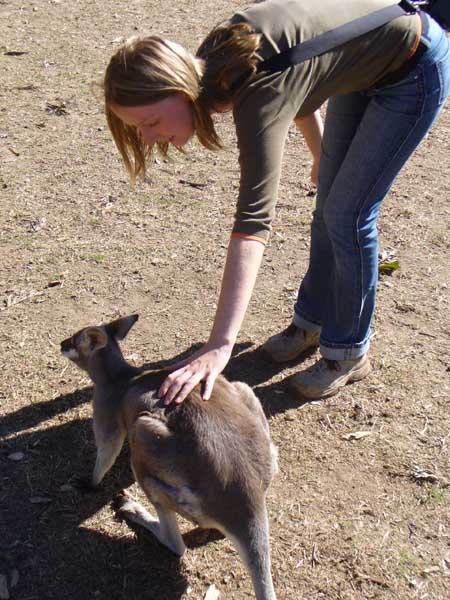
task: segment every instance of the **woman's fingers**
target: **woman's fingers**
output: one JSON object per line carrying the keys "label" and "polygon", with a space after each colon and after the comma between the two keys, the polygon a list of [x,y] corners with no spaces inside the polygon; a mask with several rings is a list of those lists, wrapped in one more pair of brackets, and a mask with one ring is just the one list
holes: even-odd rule
{"label": "woman's fingers", "polygon": [[202,380],[202,376],[197,374],[193,374],[185,383],[180,390],[173,399],[177,405],[183,402],[191,392],[198,384]]}
{"label": "woman's fingers", "polygon": [[174,371],[168,375],[159,389],[158,394],[160,398],[164,397],[164,404],[170,404],[191,376],[191,371],[187,367],[183,367]]}
{"label": "woman's fingers", "polygon": [[211,396],[215,381],[218,375],[223,369],[228,361],[232,350],[226,349],[205,349],[205,347],[196,354],[185,361],[181,361],[176,365],[172,365],[172,367],[180,367],[170,373],[163,382],[158,391],[159,398],[164,398],[164,404],[167,405],[173,402],[178,403],[182,403],[189,394],[200,382],[204,381],[204,388],[202,394],[203,400],[208,400]]}
{"label": "woman's fingers", "polygon": [[211,396],[211,395],[217,375],[210,374],[206,379],[205,382],[204,389],[202,395],[202,399],[205,400],[209,400]]}
{"label": "woman's fingers", "polygon": [[198,370],[193,369],[191,364],[188,366],[173,372],[165,379],[158,393],[159,397],[164,397],[164,404],[167,405],[173,402],[178,404],[184,401],[189,394],[202,380],[205,374],[202,369]]}

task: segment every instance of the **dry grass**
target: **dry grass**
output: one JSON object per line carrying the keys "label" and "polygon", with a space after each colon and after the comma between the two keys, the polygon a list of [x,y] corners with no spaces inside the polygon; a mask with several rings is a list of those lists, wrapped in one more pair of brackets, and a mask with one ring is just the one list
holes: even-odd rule
{"label": "dry grass", "polygon": [[[89,381],[59,356],[59,341],[82,326],[136,311],[142,316],[125,349],[137,362],[169,360],[208,336],[234,209],[238,172],[231,121],[226,116],[219,125],[229,149],[215,156],[195,146],[191,153],[155,167],[146,182],[130,189],[105,125],[99,101],[92,90],[120,36],[151,29],[193,47],[210,26],[242,3],[186,0],[178,3],[132,0],[109,3],[58,0],[0,1],[0,194],[1,381],[0,464],[0,596],[23,600],[154,599],[202,599],[213,582],[223,598],[239,600],[251,597],[250,581],[229,542],[184,526],[189,552],[178,562],[147,533],[115,521],[109,502],[116,491],[133,483],[125,451],[97,494],[82,495],[70,486],[74,476],[88,472],[94,460]],[[269,496],[274,578],[279,600],[410,600],[445,600],[450,594],[448,414],[449,386],[449,179],[445,169],[450,151],[450,112],[447,106],[433,131],[410,162],[386,201],[380,222],[381,245],[399,256],[401,270],[381,279],[371,355],[374,369],[371,377],[328,401],[301,406],[286,393],[285,381],[299,366],[275,367],[264,360],[257,348],[268,336],[289,322],[296,284],[307,263],[310,210],[309,159],[301,137],[293,131],[289,136],[275,229],[228,376],[253,384],[270,418],[271,432],[280,452],[280,473]],[[371,433],[357,440],[348,435],[360,431]]]}

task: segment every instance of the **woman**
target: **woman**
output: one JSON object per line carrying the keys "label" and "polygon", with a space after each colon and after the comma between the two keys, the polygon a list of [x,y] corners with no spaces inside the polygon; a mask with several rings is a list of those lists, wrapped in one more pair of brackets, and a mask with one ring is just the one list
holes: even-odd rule
{"label": "woman", "polygon": [[[235,222],[231,236],[217,310],[209,339],[199,351],[176,365],[159,390],[166,403],[183,401],[193,387],[203,381],[203,397],[208,400],[216,377],[228,362],[248,304],[271,227],[286,135],[293,119],[302,132],[314,159],[312,179],[317,182],[317,201],[311,228],[310,264],[299,290],[292,325],[267,341],[263,348],[277,361],[290,360],[319,345],[322,357],[312,368],[294,375],[291,386],[306,399],[333,396],[344,384],[364,378],[371,371],[367,356],[377,281],[377,217],[381,203],[400,170],[431,126],[448,96],[450,84],[450,45],[441,28],[430,17],[404,16],[320,56],[276,73],[257,72],[259,62],[300,42],[393,3],[389,0],[323,0],[313,3],[308,0],[268,0],[235,14],[229,21],[211,31],[194,56],[180,46],[156,36],[127,41],[110,60],[104,83],[107,120],[131,177],[142,176],[154,145],[165,155],[170,144],[182,148],[194,134],[207,149],[221,148],[211,115],[232,109],[240,154],[241,179]],[[323,129],[318,109],[328,98],[327,115]]]}

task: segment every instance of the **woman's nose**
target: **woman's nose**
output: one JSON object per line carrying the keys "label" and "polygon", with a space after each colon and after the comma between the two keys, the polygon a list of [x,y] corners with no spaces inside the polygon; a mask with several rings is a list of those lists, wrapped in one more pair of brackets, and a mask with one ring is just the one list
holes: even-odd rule
{"label": "woman's nose", "polygon": [[141,126],[139,129],[140,134],[149,145],[153,145],[158,139],[158,137],[155,133],[150,126]]}

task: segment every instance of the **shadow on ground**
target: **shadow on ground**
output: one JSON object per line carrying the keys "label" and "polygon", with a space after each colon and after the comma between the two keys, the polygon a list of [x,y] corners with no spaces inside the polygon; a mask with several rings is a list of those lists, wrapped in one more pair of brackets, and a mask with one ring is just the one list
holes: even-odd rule
{"label": "shadow on ground", "polygon": [[[255,348],[253,344],[249,342],[236,344],[231,358],[223,374],[230,380],[243,381],[252,387],[262,404],[268,418],[292,408],[298,408],[309,401],[294,397],[287,391],[288,379],[271,383],[271,380],[289,367],[298,364],[300,369],[301,363],[299,359],[283,363],[275,363],[269,359],[259,347]],[[190,348],[170,360],[145,363],[144,368],[149,369],[167,369],[176,362],[184,359],[200,348],[202,344],[193,344]],[[314,355],[315,349],[302,354],[302,360]]]}
{"label": "shadow on ground", "polygon": [[[98,514],[110,503],[115,494],[133,483],[126,446],[99,490],[92,493],[81,492],[73,484],[77,477],[90,474],[95,460],[95,448],[90,419],[77,419],[65,423],[64,413],[91,400],[92,388],[85,388],[49,401],[26,407],[5,417],[0,424],[0,434],[10,438],[0,443],[2,489],[0,493],[3,535],[0,544],[0,573],[6,575],[9,586],[18,571],[18,582],[11,592],[22,600],[59,600],[63,598],[86,600],[90,598],[177,600],[187,590],[187,581],[180,562],[172,553],[159,544],[151,534],[135,526],[119,539],[111,533],[112,517],[108,510],[100,521],[104,527],[100,532]],[[254,387],[269,417],[300,404],[286,393],[284,383],[266,384],[285,367],[271,364],[258,349],[254,349],[251,344],[239,344],[226,370],[227,377],[232,380],[243,380]],[[194,529],[184,535],[187,546],[193,548],[220,539],[221,535]],[[62,424],[37,431],[28,431],[45,420],[60,416]],[[172,361],[145,364],[147,369],[166,368]],[[7,459],[10,454],[17,451],[24,452],[24,458],[17,462]],[[194,345],[174,360],[179,360],[197,349],[199,345]],[[97,514],[95,530],[89,527],[89,519]]]}
{"label": "shadow on ground", "polygon": [[[124,449],[112,471],[105,478],[104,484],[94,493],[83,493],[70,484],[76,477],[90,472],[95,461],[95,449],[90,419],[77,420],[36,432],[19,434],[12,440],[1,442],[0,476],[2,483],[0,498],[1,514],[0,573],[6,575],[12,598],[24,600],[86,600],[91,598],[128,599],[159,599],[176,600],[186,591],[187,581],[181,571],[179,559],[159,544],[151,534],[141,530],[135,536],[127,527],[127,534],[119,539],[110,533],[112,516],[108,510],[99,532],[98,519],[94,530],[89,527],[89,519],[105,508],[118,491],[131,485],[133,480],[128,461],[128,451]],[[37,424],[41,420],[61,413],[65,410],[89,399],[91,391],[83,390],[40,405],[27,408],[7,417],[2,424],[2,431],[12,433]],[[24,452],[24,459],[16,462],[8,459],[9,454],[19,451]],[[11,589],[15,573],[19,576],[17,584]]]}

